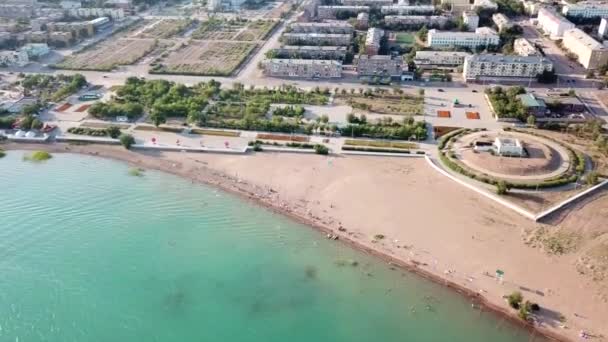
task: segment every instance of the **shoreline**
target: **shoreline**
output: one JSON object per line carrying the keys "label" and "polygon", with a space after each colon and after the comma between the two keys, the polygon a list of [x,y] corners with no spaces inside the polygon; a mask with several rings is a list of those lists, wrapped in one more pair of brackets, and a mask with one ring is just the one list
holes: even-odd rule
{"label": "shoreline", "polygon": [[192,170],[184,169],[180,162],[164,159],[162,153],[154,152],[150,153],[129,151],[120,146],[82,145],[71,145],[63,143],[41,144],[27,144],[9,143],[0,145],[4,149],[8,151],[14,150],[19,151],[43,150],[53,153],[68,153],[85,155],[113,160],[125,163],[132,166],[156,170],[220,189],[246,200],[253,204],[267,209],[277,214],[285,216],[294,221],[312,228],[324,234],[332,234],[339,237],[339,242],[357,250],[380,259],[387,264],[415,274],[443,286],[447,287],[470,300],[475,309],[495,315],[497,319],[506,319],[531,332],[533,336],[537,334],[549,340],[567,342],[574,341],[564,334],[560,334],[550,329],[522,321],[516,314],[516,312],[492,302],[482,294],[456,282],[448,277],[443,277],[423,268],[430,265],[411,258],[407,260],[375,246],[373,242],[367,243],[352,237],[347,229],[343,231],[336,229],[319,217],[304,214],[299,212],[285,201],[275,202],[273,194],[280,193],[272,189],[268,190],[263,187],[243,181],[226,173],[209,168],[204,161],[200,164],[196,175],[192,174]]}

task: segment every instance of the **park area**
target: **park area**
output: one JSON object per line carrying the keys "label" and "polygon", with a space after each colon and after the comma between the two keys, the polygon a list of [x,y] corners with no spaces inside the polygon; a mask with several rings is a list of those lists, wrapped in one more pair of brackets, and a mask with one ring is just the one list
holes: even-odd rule
{"label": "park area", "polygon": [[234,19],[228,20],[211,18],[207,21],[201,23],[198,29],[192,35],[192,39],[203,40],[222,40],[245,41],[252,41],[263,40],[278,22],[271,20],[265,20],[249,21],[245,19]]}
{"label": "park area", "polygon": [[154,50],[157,46],[157,42],[153,39],[128,39],[111,39],[100,43],[81,52],[70,56],[60,63],[54,66],[60,69],[110,71],[120,65],[128,65],[133,64]]}
{"label": "park area", "polygon": [[134,32],[134,38],[153,39],[168,39],[178,35],[191,25],[192,21],[188,19],[165,19],[152,22],[140,29],[136,32]]}
{"label": "park area", "polygon": [[424,106],[424,100],[423,96],[404,93],[395,93],[391,94],[387,92],[374,92],[370,91],[362,94],[341,94],[336,99],[337,104],[344,104],[352,106],[356,113],[365,112],[392,115],[422,115]]}
{"label": "park area", "polygon": [[409,47],[413,46],[415,42],[415,38],[413,33],[405,32],[396,32],[395,35],[395,42],[399,45],[405,47]]}
{"label": "park area", "polygon": [[185,44],[179,49],[173,52],[168,56],[157,59],[151,69],[150,73],[163,74],[202,75],[225,76],[231,75],[253,50],[257,44],[252,43],[238,42],[191,41],[189,44]]}

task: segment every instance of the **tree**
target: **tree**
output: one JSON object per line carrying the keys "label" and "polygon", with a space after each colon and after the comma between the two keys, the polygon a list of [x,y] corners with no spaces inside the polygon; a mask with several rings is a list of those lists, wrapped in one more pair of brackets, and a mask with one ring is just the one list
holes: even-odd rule
{"label": "tree", "polygon": [[133,136],[129,134],[121,134],[119,138],[119,139],[121,143],[126,149],[130,149],[131,147],[135,142],[135,140]]}
{"label": "tree", "polygon": [[509,190],[509,186],[507,185],[505,181],[501,180],[496,183],[496,193],[499,195],[503,195],[507,194]]}
{"label": "tree", "polygon": [[592,70],[588,70],[585,76],[587,79],[591,79],[595,77],[595,72]]}
{"label": "tree", "polygon": [[35,119],[33,115],[26,115],[26,116],[22,118],[22,119],[19,123],[19,127],[22,129],[27,130],[31,129],[32,124],[34,120]]}
{"label": "tree", "polygon": [[595,185],[598,183],[599,179],[597,171],[596,172],[595,170],[588,173],[585,178],[586,183],[591,186]]}
{"label": "tree", "polygon": [[324,114],[324,115],[321,116],[321,122],[323,123],[327,123],[329,122],[329,118],[328,116]]}
{"label": "tree", "polygon": [[329,153],[329,149],[324,145],[320,144],[315,144],[314,147],[315,153],[322,155],[326,155]]}
{"label": "tree", "polygon": [[106,130],[108,134],[111,138],[115,139],[119,137],[121,133],[120,128],[116,126],[111,126],[106,129]]}
{"label": "tree", "polygon": [[535,126],[536,124],[536,117],[533,115],[529,115],[527,119],[527,124],[530,126]]}
{"label": "tree", "polygon": [[568,92],[568,95],[572,97],[575,97],[576,95],[576,91],[574,89],[570,89]]}
{"label": "tree", "polygon": [[160,110],[152,110],[152,114],[151,112],[150,118],[156,127],[157,127],[161,124],[165,123],[167,119],[166,115],[165,115],[164,111]]}
{"label": "tree", "polygon": [[428,29],[425,24],[416,34],[421,41],[427,41]]}
{"label": "tree", "polygon": [[38,130],[42,128],[43,126],[43,122],[36,118],[32,120],[30,128],[33,129],[38,129]]}
{"label": "tree", "polygon": [[516,291],[509,295],[507,299],[510,306],[515,309],[519,309],[521,304],[523,300],[523,297],[521,293],[522,292]]}
{"label": "tree", "polygon": [[539,83],[546,84],[555,83],[557,79],[557,76],[553,70],[549,71],[545,70],[543,72],[537,75],[537,80]]}
{"label": "tree", "polygon": [[419,89],[418,90],[418,95],[420,96],[424,96],[425,94],[425,89],[421,88]]}

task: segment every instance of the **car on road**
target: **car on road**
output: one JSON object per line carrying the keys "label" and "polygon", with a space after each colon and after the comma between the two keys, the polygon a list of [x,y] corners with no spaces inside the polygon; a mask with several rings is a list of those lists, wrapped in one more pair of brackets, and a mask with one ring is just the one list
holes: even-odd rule
{"label": "car on road", "polygon": [[439,87],[438,92],[444,92],[444,90],[440,88]]}
{"label": "car on road", "polygon": [[474,89],[472,91],[473,93],[477,93],[478,91]]}

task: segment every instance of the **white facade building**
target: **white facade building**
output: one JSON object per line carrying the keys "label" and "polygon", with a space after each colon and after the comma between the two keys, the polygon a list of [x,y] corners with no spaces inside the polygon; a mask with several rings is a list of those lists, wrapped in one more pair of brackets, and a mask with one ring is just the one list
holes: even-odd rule
{"label": "white facade building", "polygon": [[390,15],[384,17],[385,24],[390,26],[395,25],[414,25],[425,24],[429,26],[437,26],[442,27],[448,23],[449,19],[447,16],[432,16],[410,15],[398,15],[396,16]]}
{"label": "white facade building", "polygon": [[462,13],[463,23],[467,25],[468,31],[474,32],[478,27],[479,25],[479,16],[473,11],[465,11]]}
{"label": "white facade building", "polygon": [[465,82],[483,80],[487,79],[494,80],[498,78],[515,79],[531,79],[545,71],[553,71],[553,65],[550,61],[542,57],[532,56],[527,57],[496,54],[484,54],[480,55],[474,55],[466,57],[464,62],[463,75]]}
{"label": "white facade building", "polygon": [[565,31],[571,29],[575,27],[575,25],[552,10],[545,8],[540,8],[538,14],[538,24],[540,28],[544,31],[544,33],[549,35],[553,38],[558,38],[562,37]]}
{"label": "white facade building", "polygon": [[519,38],[515,39],[513,47],[514,47],[514,52],[521,56],[536,56],[540,55],[539,51],[537,49],[530,41],[525,38]]}
{"label": "white facade building", "polygon": [[588,35],[580,29],[575,28],[566,31],[563,36],[562,45],[571,52],[577,55],[579,63],[583,65],[587,69],[596,69],[605,64],[608,63],[608,48]]}
{"label": "white facade building", "polygon": [[521,157],[525,155],[524,147],[518,139],[507,138],[503,138],[497,137],[493,144],[493,149],[496,154],[503,156],[508,156]]}
{"label": "white facade building", "polygon": [[24,45],[20,50],[21,51],[25,51],[30,59],[34,58],[38,58],[43,56],[49,53],[50,49],[47,44],[41,43],[32,43]]}
{"label": "white facade building", "polygon": [[338,61],[328,60],[314,60],[292,59],[270,59],[265,61],[263,65],[266,74],[270,76],[279,77],[287,77],[318,78],[338,78],[342,76],[342,63]]}
{"label": "white facade building", "polygon": [[569,17],[575,17],[590,18],[603,17],[608,16],[608,3],[604,2],[590,1],[582,1],[575,4],[565,3],[562,9],[562,14]]}
{"label": "white facade building", "polygon": [[474,9],[478,8],[497,9],[498,9],[498,6],[494,1],[490,0],[475,0],[473,6],[472,6]]}
{"label": "white facade building", "polygon": [[458,66],[463,64],[466,57],[471,56],[471,54],[467,52],[455,51],[417,51],[414,60],[415,66],[423,67],[428,66],[447,67]]}
{"label": "white facade building", "polygon": [[606,18],[602,18],[598,30],[598,34],[601,38],[605,37],[608,32],[608,19]]}
{"label": "white facade building", "polygon": [[485,47],[491,45],[498,45],[500,41],[499,35],[492,29],[486,27],[482,27],[473,32],[454,32],[431,30],[428,33],[427,42],[427,46],[440,48],[455,47],[466,47],[470,48]]}
{"label": "white facade building", "polygon": [[387,6],[381,6],[381,13],[389,15],[397,15],[418,14],[431,14],[435,12],[435,7],[431,5],[416,5],[418,6],[410,5],[391,5]]}

